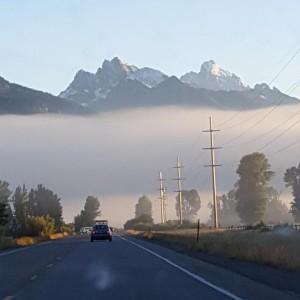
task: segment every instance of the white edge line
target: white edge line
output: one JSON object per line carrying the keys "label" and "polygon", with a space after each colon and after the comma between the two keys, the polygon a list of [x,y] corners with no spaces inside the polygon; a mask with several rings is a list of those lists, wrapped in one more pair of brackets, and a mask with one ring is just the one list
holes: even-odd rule
{"label": "white edge line", "polygon": [[168,264],[181,271],[187,275],[191,277],[205,285],[206,285],[224,295],[225,295],[230,298],[236,300],[241,300],[243,299],[222,288],[217,286],[200,276],[195,274],[180,266],[168,259],[145,247],[144,247],[139,244],[120,236],[119,236],[121,239],[129,243],[130,243],[139,248],[162,260]]}
{"label": "white edge line", "polygon": [[6,256],[12,254],[23,251],[27,250],[40,246],[47,245],[53,242],[51,241],[45,241],[47,242],[43,242],[35,245],[22,247],[23,248],[19,248],[12,250],[5,251],[4,249],[4,252],[0,252],[0,257]]}

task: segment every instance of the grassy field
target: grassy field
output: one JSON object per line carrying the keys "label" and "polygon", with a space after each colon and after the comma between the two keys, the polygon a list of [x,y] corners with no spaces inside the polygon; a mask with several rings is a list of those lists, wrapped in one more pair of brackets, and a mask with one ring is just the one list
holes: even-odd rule
{"label": "grassy field", "polygon": [[300,270],[300,232],[291,230],[271,231],[258,231],[254,230],[242,231],[232,231],[218,230],[218,231],[206,229],[200,230],[200,236],[198,242],[196,239],[196,229],[179,229],[175,230],[141,232],[133,231],[128,231],[129,234],[152,240],[163,241],[172,244],[178,244],[193,250],[226,257],[254,262],[273,266],[290,270]]}

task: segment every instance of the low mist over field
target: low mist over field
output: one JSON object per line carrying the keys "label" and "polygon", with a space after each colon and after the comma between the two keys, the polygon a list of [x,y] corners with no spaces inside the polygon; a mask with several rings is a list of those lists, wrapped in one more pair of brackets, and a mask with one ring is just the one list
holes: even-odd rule
{"label": "low mist over field", "polygon": [[[244,112],[240,113],[229,111],[212,111],[201,109],[189,109],[169,107],[114,112],[100,114],[90,117],[77,117],[52,115],[20,116],[0,116],[0,133],[1,137],[0,150],[0,178],[11,183],[13,189],[17,184],[25,184],[29,187],[42,183],[57,192],[63,201],[65,219],[70,222],[83,206],[85,197],[89,194],[99,196],[103,217],[110,219],[114,225],[121,225],[134,214],[134,206],[139,195],[146,194],[152,199],[155,220],[159,218],[158,183],[158,171],[162,170],[167,180],[168,196],[169,200],[167,211],[169,217],[175,218],[174,199],[175,182],[170,180],[176,176],[174,167],[178,153],[184,165],[183,175],[186,179],[183,184],[183,188],[194,188],[199,191],[202,202],[200,216],[203,221],[207,219],[209,212],[207,205],[210,200],[210,170],[202,166],[209,163],[209,153],[201,148],[208,146],[209,136],[201,131],[208,128],[208,117],[212,114],[215,125],[222,131],[215,135],[216,145],[224,148],[216,154],[217,162],[224,165],[217,170],[217,184],[219,192],[225,192],[232,188],[237,178],[235,171],[239,159],[243,155],[257,150],[295,122],[300,115],[295,115],[300,106],[278,107],[261,121],[270,109]],[[268,155],[297,140],[300,125],[293,128],[263,150],[269,159],[273,170],[277,173],[272,182],[279,191],[284,188],[283,175],[285,169],[299,163],[299,145],[273,156]],[[264,137],[251,141],[275,127],[294,113],[295,117]],[[238,136],[249,127],[253,127],[241,137],[230,143],[229,141]],[[291,195],[283,190],[287,204]]]}

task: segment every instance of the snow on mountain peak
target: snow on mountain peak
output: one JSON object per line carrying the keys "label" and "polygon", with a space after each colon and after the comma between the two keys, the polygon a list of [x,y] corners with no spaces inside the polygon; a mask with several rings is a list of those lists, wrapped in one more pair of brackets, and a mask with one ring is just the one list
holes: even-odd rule
{"label": "snow on mountain peak", "polygon": [[193,87],[198,88],[204,88],[214,90],[224,90],[228,91],[233,90],[244,90],[245,88],[239,77],[232,73],[223,69],[213,60],[205,61],[201,66],[200,73],[192,72],[187,73],[181,77],[181,81]]}
{"label": "snow on mountain peak", "polygon": [[110,60],[104,60],[101,67],[97,71],[95,74],[81,70],[77,72],[72,82],[66,90],[60,93],[60,97],[72,99],[80,103],[87,103],[106,98],[110,91],[121,82],[124,80],[129,79],[138,81],[146,86],[151,88],[157,85],[166,79],[168,76],[158,70],[146,67],[141,68],[122,62],[120,58],[115,57]]}
{"label": "snow on mountain peak", "polygon": [[[88,104],[96,101],[105,99],[114,88],[125,80],[129,79],[137,81],[150,88],[155,87],[170,77],[158,70],[147,67],[139,68],[121,61],[119,57],[115,57],[110,60],[104,60],[101,67],[94,73],[87,72],[83,70],[78,71],[73,80],[66,90],[61,93],[60,97],[71,99],[81,104]],[[240,91],[247,89],[243,84],[238,76],[221,68],[214,60],[208,60],[201,65],[200,72],[191,72],[187,73],[180,78],[180,82],[195,88],[203,88],[211,90]]]}
{"label": "snow on mountain peak", "polygon": [[144,68],[139,69],[133,73],[128,76],[128,79],[136,80],[151,88],[157,85],[166,79],[168,76],[161,72],[161,71],[153,69],[148,67],[144,67]]}
{"label": "snow on mountain peak", "polygon": [[104,72],[115,73],[122,73],[126,75],[131,74],[129,73],[135,72],[138,68],[135,66],[124,63],[117,57],[115,57],[110,61],[105,59],[102,65],[102,69]]}

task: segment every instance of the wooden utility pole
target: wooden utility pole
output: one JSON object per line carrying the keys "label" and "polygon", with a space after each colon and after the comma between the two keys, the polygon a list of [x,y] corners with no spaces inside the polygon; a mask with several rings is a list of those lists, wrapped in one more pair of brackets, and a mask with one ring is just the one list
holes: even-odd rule
{"label": "wooden utility pole", "polygon": [[177,181],[177,191],[174,192],[178,192],[179,200],[179,221],[181,225],[183,221],[182,212],[182,180],[184,180],[185,179],[181,178],[181,170],[183,167],[180,162],[179,155],[178,155],[177,159],[177,163],[175,167],[173,167],[177,169],[177,178],[173,179]]}
{"label": "wooden utility pole", "polygon": [[164,185],[164,181],[162,173],[162,171],[159,172],[160,189],[159,187],[160,194],[160,198],[159,196],[160,201],[161,213],[161,224],[165,223],[166,221],[166,189]]}
{"label": "wooden utility pole", "polygon": [[163,192],[164,199],[164,203],[163,201],[164,205],[164,222],[168,221],[167,220],[166,205],[167,207],[167,195],[166,188],[164,185],[164,194]]}
{"label": "wooden utility pole", "polygon": [[203,149],[208,150],[210,150],[211,158],[211,163],[210,165],[206,165],[206,167],[211,167],[212,179],[212,183],[213,203],[213,209],[214,223],[214,227],[217,228],[219,227],[218,214],[217,194],[216,187],[216,173],[215,168],[221,165],[216,164],[215,161],[215,150],[218,149],[222,149],[219,147],[215,147],[214,144],[214,132],[220,131],[221,130],[213,129],[212,121],[212,117],[210,115],[209,120],[209,129],[207,130],[202,131],[204,132],[208,132],[210,135],[210,147],[203,148]]}

